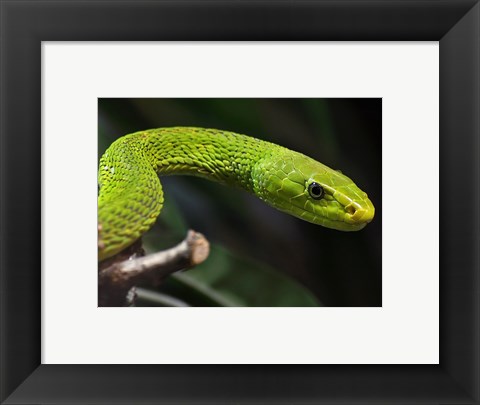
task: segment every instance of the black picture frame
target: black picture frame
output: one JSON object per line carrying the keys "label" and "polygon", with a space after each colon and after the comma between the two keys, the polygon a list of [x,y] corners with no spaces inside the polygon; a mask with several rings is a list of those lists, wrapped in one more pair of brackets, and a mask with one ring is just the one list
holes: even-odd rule
{"label": "black picture frame", "polygon": [[[381,403],[479,403],[479,191],[480,9],[479,0],[345,1],[176,1],[5,1],[1,1],[1,255],[1,399],[4,404],[35,403]],[[440,240],[440,365],[72,365],[41,365],[41,281],[42,247],[41,70],[41,41],[152,41],[200,41],[440,41],[440,235],[428,235]]]}

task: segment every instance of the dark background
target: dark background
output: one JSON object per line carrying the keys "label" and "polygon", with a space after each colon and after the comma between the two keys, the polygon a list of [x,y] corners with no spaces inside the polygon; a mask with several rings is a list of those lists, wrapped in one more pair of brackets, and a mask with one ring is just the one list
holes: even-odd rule
{"label": "dark background", "polygon": [[[212,245],[212,253],[206,262],[194,269],[172,278],[160,288],[160,292],[179,299],[180,303],[199,306],[221,305],[246,306],[382,306],[381,239],[381,177],[382,102],[378,99],[99,99],[99,157],[112,141],[123,135],[145,129],[173,126],[193,126],[223,129],[264,139],[304,153],[351,177],[361,189],[367,192],[376,208],[376,216],[372,222],[359,232],[340,232],[305,222],[269,207],[250,194],[198,178],[182,176],[162,177],[166,202],[155,227],[144,237],[144,244],[149,252],[169,247],[182,240],[188,228],[204,233]],[[144,305],[165,305],[153,294],[139,290]]]}

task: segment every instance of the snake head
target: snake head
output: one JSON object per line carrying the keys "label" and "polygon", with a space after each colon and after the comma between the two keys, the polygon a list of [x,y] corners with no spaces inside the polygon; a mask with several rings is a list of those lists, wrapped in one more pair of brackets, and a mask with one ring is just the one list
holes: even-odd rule
{"label": "snake head", "polygon": [[345,231],[355,231],[364,228],[374,217],[375,209],[367,194],[357,187],[351,179],[340,172],[332,169],[313,159],[297,152],[288,151],[258,163],[254,170],[254,192],[261,199],[277,209],[312,223],[321,225],[325,227]]}

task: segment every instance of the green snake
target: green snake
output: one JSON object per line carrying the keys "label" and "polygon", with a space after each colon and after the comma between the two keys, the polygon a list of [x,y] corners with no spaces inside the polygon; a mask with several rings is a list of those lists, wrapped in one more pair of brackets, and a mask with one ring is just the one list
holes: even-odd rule
{"label": "green snake", "polygon": [[359,189],[350,178],[303,154],[269,142],[243,135],[221,130],[190,127],[175,127],[146,130],[126,135],[113,142],[100,159],[99,167],[98,220],[98,257],[100,261],[113,256],[132,244],[154,224],[162,208],[164,200],[162,187],[158,176],[179,174],[198,176],[230,186],[246,190],[274,208],[312,223],[343,231],[353,231],[360,230],[373,219],[375,210],[366,193]]}

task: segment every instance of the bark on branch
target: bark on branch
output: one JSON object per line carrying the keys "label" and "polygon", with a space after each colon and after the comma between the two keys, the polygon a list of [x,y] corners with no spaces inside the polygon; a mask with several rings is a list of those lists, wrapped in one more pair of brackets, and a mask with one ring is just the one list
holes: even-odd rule
{"label": "bark on branch", "polygon": [[142,285],[158,285],[169,275],[180,270],[192,268],[206,260],[209,254],[209,243],[202,234],[190,230],[187,234],[186,238],[180,243],[172,248],[145,256],[114,263],[105,268],[100,269],[98,276],[99,306],[120,306],[125,305],[125,300],[128,292],[132,287]]}

